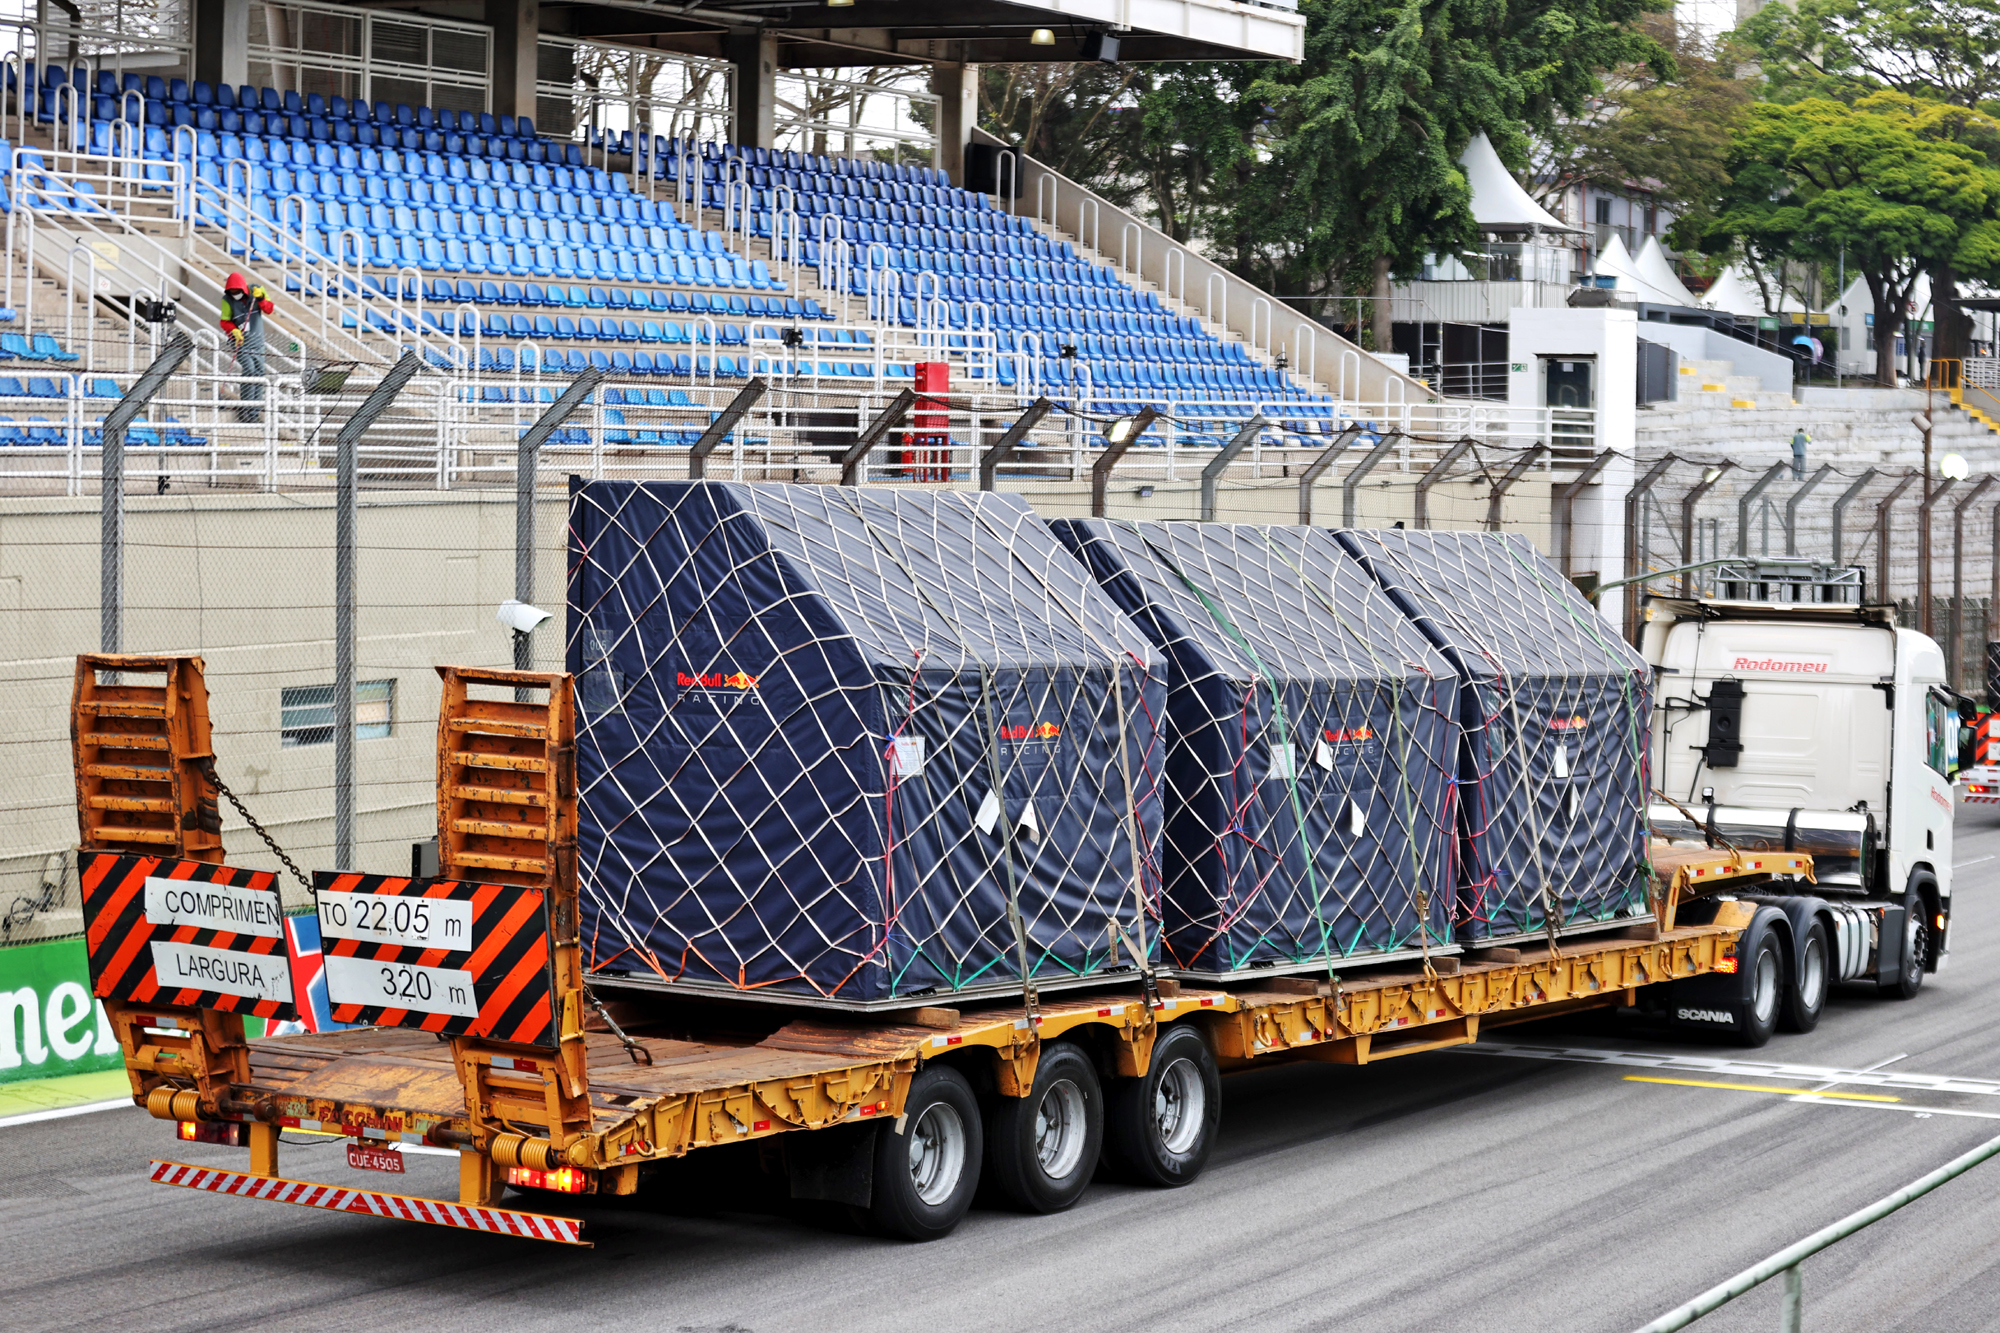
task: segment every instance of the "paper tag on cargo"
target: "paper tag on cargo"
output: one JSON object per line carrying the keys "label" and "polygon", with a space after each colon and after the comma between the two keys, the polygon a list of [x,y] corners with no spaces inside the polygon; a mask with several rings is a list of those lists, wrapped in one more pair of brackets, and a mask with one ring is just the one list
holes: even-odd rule
{"label": "paper tag on cargo", "polygon": [[994,791],[989,790],[982,800],[975,815],[975,823],[983,834],[992,835],[1000,819],[1001,809],[999,799]]}
{"label": "paper tag on cargo", "polygon": [[1266,776],[1268,781],[1292,780],[1297,777],[1295,747],[1290,741],[1271,745],[1269,769]]}
{"label": "paper tag on cargo", "polygon": [[926,743],[922,736],[892,738],[890,752],[890,776],[897,780],[912,778],[922,773],[926,757]]}
{"label": "paper tag on cargo", "polygon": [[1358,802],[1350,799],[1350,831],[1353,836],[1362,836],[1367,830],[1367,824],[1365,811]]}
{"label": "paper tag on cargo", "polygon": [[1570,767],[1566,742],[1557,742],[1555,749],[1553,775],[1558,778],[1566,778],[1570,776]]}
{"label": "paper tag on cargo", "polygon": [[1038,840],[1041,835],[1034,802],[1031,800],[1024,803],[1022,813],[1015,826],[1016,836],[1030,840]]}
{"label": "paper tag on cargo", "polygon": [[1314,763],[1325,771],[1331,773],[1334,767],[1334,758],[1331,748],[1323,738],[1316,741],[1314,751]]}

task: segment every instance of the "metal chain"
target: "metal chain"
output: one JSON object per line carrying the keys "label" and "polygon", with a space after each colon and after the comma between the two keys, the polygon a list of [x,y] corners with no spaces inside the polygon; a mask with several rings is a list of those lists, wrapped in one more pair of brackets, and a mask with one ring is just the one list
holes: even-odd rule
{"label": "metal chain", "polygon": [[203,758],[196,761],[200,770],[208,782],[227,799],[239,814],[311,896],[315,890],[311,881],[218,775],[213,758]]}
{"label": "metal chain", "polygon": [[582,990],[586,1001],[592,1006],[611,1031],[623,1044],[631,1060],[635,1063],[653,1065],[652,1053],[626,1034],[611,1016],[603,1003],[586,984]]}

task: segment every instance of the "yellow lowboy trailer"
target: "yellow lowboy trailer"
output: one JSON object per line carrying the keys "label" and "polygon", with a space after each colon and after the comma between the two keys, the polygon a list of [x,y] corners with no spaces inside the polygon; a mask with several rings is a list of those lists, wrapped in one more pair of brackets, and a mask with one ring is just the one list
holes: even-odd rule
{"label": "yellow lowboy trailer", "polygon": [[[214,832],[215,787],[199,658],[79,658],[75,727],[81,842],[94,982],[118,1032],[136,1101],[192,1138],[251,1147],[246,1171],[153,1162],[155,1181],[222,1193],[569,1243],[584,1243],[577,1219],[499,1206],[509,1184],[529,1196],[635,1192],[647,1167],[717,1145],[780,1137],[793,1152],[793,1195],[872,1206],[885,1230],[919,1239],[950,1229],[953,1191],[970,1198],[970,1183],[937,1172],[978,1173],[980,1135],[963,1133],[972,1109],[952,1087],[978,1087],[996,1121],[1016,1102],[1035,1101],[1030,1143],[1060,1142],[1061,1100],[1043,1105],[1048,1066],[1088,1052],[1114,1105],[1153,1122],[1158,1151],[1144,1162],[1125,1144],[1126,1174],[1167,1186],[1192,1180],[1204,1158],[1175,1159],[1192,1115],[1216,1118],[1197,1076],[1296,1059],[1355,1065],[1475,1041],[1483,1029],[1587,1008],[1636,1003],[1642,986],[1737,971],[1739,946],[1761,907],[1717,892],[1811,875],[1806,855],[1656,848],[1656,916],[1616,932],[1316,980],[1286,977],[1222,988],[1183,986],[1170,977],[1039,1001],[847,1016],[646,995],[601,1007],[578,967],[573,724],[568,676],[445,668],[439,747],[439,894],[462,882],[546,894],[546,1028],[521,1041],[474,1018],[441,1022],[414,1009],[385,1011],[399,1024],[244,1040],[243,1011],[193,1005],[160,974],[137,994],[100,960],[133,916],[112,920],[101,886],[121,874],[153,884],[191,875],[245,898],[229,925],[256,924],[256,871],[227,876]],[[344,1135],[360,1149],[418,1144],[458,1150],[459,1198],[436,1200],[283,1177],[276,1136],[285,1128]],[[326,905],[343,894],[396,895],[422,881],[321,874],[318,889],[328,967],[340,949],[370,966],[400,958],[334,936]],[[156,960],[200,944],[205,918],[148,923]],[[1043,1212],[1067,1203],[1017,1179],[1002,1195]],[[1000,1132],[987,1134],[989,1170],[1018,1169]],[[477,685],[541,697],[539,703],[473,698]],[[868,1138],[823,1133],[873,1121],[890,1126]],[[1164,1079],[1155,1051],[1172,1042],[1174,1082]],[[914,1125],[910,1098],[927,1070],[952,1071],[925,1081]],[[131,800],[148,818],[134,827]]]}

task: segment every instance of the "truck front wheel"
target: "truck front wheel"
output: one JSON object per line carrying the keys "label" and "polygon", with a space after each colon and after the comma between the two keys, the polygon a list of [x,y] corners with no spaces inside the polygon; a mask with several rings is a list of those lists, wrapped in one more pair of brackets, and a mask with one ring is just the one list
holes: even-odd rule
{"label": "truck front wheel", "polygon": [[1922,887],[1928,883],[1935,895],[1935,881],[1921,872],[1912,877],[1911,887],[1905,898],[1898,970],[1893,980],[1879,983],[1879,992],[1887,998],[1913,999],[1922,987],[1929,942],[1927,898]]}
{"label": "truck front wheel", "polygon": [[971,1205],[981,1172],[982,1126],[978,1101],[965,1077],[948,1066],[932,1064],[921,1071],[913,1081],[905,1103],[902,1134],[886,1124],[878,1132],[869,1218],[882,1233],[920,1242],[942,1238],[960,1222]]}
{"label": "truck front wheel", "polygon": [[1190,1184],[1202,1172],[1215,1140],[1221,1102],[1219,1076],[1206,1036],[1188,1021],[1164,1025],[1155,1043],[1148,1071],[1144,1076],[1117,1080],[1110,1091],[1104,1154],[1115,1178],[1129,1183],[1169,1188]]}
{"label": "truck front wheel", "polygon": [[1075,1203],[1089,1183],[1098,1164],[1104,1129],[1103,1095],[1095,1068],[1086,1054],[1071,1042],[1056,1042],[1043,1047],[1030,1095],[1019,1098],[996,1096],[988,1102],[986,1177],[991,1188],[1009,1205],[1026,1212],[1049,1213],[1063,1211]]}

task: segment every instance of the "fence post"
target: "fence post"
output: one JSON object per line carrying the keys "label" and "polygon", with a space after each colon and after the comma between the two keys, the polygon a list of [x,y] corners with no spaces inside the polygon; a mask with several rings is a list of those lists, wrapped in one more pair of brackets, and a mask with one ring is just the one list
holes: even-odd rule
{"label": "fence post", "polygon": [[1055,406],[1047,397],[1038,397],[1015,423],[1011,425],[996,444],[984,452],[980,460],[979,490],[990,491],[995,489],[998,467],[1009,461],[1021,442]]}
{"label": "fence post", "polygon": [[1750,509],[1766,489],[1791,468],[1790,463],[1780,462],[1774,464],[1738,498],[1738,527],[1736,555],[1748,557],[1748,530]]}
{"label": "fence post", "polygon": [[1948,681],[1954,689],[1958,689],[1963,679],[1964,569],[1963,527],[1965,511],[1979,500],[1997,479],[1990,474],[1983,477],[1966,496],[1953,507],[1953,584],[1952,603],[1948,627]]}
{"label": "fence post", "polygon": [[1918,473],[1907,473],[1877,505],[1878,583],[1881,598],[1886,603],[1893,601],[1890,577],[1890,549],[1889,516],[1894,504],[1917,479]]}
{"label": "fence post", "polygon": [[856,442],[841,460],[841,486],[856,486],[861,484],[861,476],[868,455],[888,432],[901,422],[915,402],[916,395],[913,389],[903,389],[891,402],[859,435]]}
{"label": "fence post", "polygon": [[[539,451],[543,444],[601,383],[605,372],[594,367],[582,371],[521,437],[517,444],[515,539],[515,600],[532,606],[535,598],[534,562],[536,541],[535,504]],[[532,631],[513,630],[514,668],[519,671],[532,671]],[[516,689],[516,700],[528,702],[528,690]]]}
{"label": "fence post", "polygon": [[1624,502],[1625,548],[1624,575],[1625,579],[1623,625],[1627,640],[1636,644],[1638,632],[1637,616],[1643,583],[1639,566],[1650,557],[1650,551],[1643,548],[1640,538],[1640,519],[1644,502],[1652,488],[1677,460],[1671,453],[1657,461],[1629,491]]}
{"label": "fence post", "polygon": [[1301,526],[1311,526],[1313,522],[1313,489],[1319,478],[1331,467],[1337,456],[1345,450],[1363,430],[1358,423],[1347,425],[1329,446],[1324,449],[1302,472],[1299,481],[1299,522]]}
{"label": "fence post", "polygon": [[[1682,497],[1682,565],[1691,565],[1696,562],[1695,554],[1694,512],[1700,501],[1726,473],[1736,467],[1733,462],[1723,461],[1706,469],[1701,479]],[[1682,596],[1693,596],[1695,573],[1690,570],[1682,574]]]}
{"label": "fence post", "polygon": [[1572,574],[1573,554],[1573,512],[1575,500],[1585,487],[1593,483],[1616,455],[1616,451],[1607,449],[1600,452],[1576,478],[1559,488],[1555,495],[1558,516],[1561,524],[1560,550],[1562,572],[1566,577]]}
{"label": "fence post", "polygon": [[690,449],[689,462],[689,479],[704,479],[707,458],[719,445],[768,390],[768,382],[760,377],[753,377],[713,421]]}
{"label": "fence post", "polygon": [[1807,496],[1833,472],[1833,464],[1822,464],[1794,493],[1787,501],[1784,514],[1785,552],[1788,556],[1798,554],[1796,524],[1798,508]]}
{"label": "fence post", "polygon": [[111,654],[123,652],[122,637],[124,601],[122,575],[125,509],[124,488],[124,442],[129,425],[193,351],[193,343],[185,332],[177,331],[135,384],[108,412],[101,434],[100,489],[101,495],[100,652]]}
{"label": "fence post", "polygon": [[1867,469],[1849,486],[1835,502],[1831,511],[1831,557],[1833,565],[1841,564],[1843,556],[1843,533],[1844,513],[1849,504],[1867,487],[1878,474],[1877,469],[1871,467]]}
{"label": "fence post", "polygon": [[334,789],[335,865],[349,869],[353,864],[354,822],[356,572],[358,441],[378,416],[388,408],[422,364],[417,353],[406,351],[343,425],[336,439],[336,545],[334,725],[335,759]]}
{"label": "fence post", "polygon": [[1355,526],[1357,503],[1357,490],[1360,483],[1388,454],[1395,446],[1398,434],[1392,430],[1383,434],[1374,447],[1348,474],[1342,481],[1343,500],[1342,527],[1351,529]]}
{"label": "fence post", "polygon": [[1502,530],[1502,507],[1506,494],[1519,479],[1548,449],[1547,444],[1535,443],[1515,462],[1490,489],[1486,525],[1487,531],[1498,532]]}
{"label": "fence post", "polygon": [[1419,479],[1415,487],[1414,527],[1421,530],[1429,527],[1429,497],[1431,489],[1442,479],[1444,472],[1473,446],[1474,440],[1470,436],[1459,438]]}
{"label": "fence post", "polygon": [[1118,440],[1107,439],[1107,445],[1094,462],[1091,471],[1091,516],[1101,518],[1106,516],[1108,482],[1111,471],[1122,457],[1150,426],[1159,414],[1153,406],[1144,406],[1136,416],[1128,419],[1130,425]]}
{"label": "fence post", "polygon": [[1223,472],[1254,440],[1267,423],[1261,414],[1254,414],[1245,424],[1202,470],[1200,481],[1201,493],[1201,522],[1215,522],[1217,502],[1216,495],[1218,482]]}

